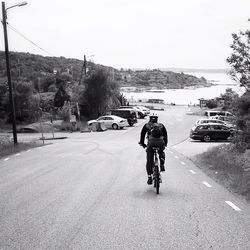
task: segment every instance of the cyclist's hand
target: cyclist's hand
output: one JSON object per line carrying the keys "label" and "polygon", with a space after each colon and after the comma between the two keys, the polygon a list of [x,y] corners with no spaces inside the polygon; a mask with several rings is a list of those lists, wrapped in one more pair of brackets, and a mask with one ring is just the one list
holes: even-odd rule
{"label": "cyclist's hand", "polygon": [[144,148],[146,148],[148,146],[144,143],[143,144],[139,144]]}

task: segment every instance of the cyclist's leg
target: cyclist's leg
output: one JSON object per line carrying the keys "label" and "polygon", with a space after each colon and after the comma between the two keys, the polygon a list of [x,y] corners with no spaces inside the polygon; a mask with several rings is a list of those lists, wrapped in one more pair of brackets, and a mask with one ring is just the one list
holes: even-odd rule
{"label": "cyclist's leg", "polygon": [[160,161],[161,171],[165,171],[165,166],[164,168],[165,160],[165,151],[164,153],[165,148],[165,144],[163,140],[159,140],[157,143],[158,148],[159,146],[159,152],[158,150]]}
{"label": "cyclist's leg", "polygon": [[147,150],[147,162],[146,167],[148,175],[152,175],[153,173],[153,168],[152,170],[154,158],[154,151],[153,149],[154,145],[155,145],[153,140],[148,140],[147,148],[146,152]]}
{"label": "cyclist's leg", "polygon": [[146,167],[147,173],[148,175],[152,175],[153,173],[152,169],[153,163],[153,156],[154,152],[153,154],[153,149],[151,145],[148,145],[146,152],[147,152],[147,160]]}

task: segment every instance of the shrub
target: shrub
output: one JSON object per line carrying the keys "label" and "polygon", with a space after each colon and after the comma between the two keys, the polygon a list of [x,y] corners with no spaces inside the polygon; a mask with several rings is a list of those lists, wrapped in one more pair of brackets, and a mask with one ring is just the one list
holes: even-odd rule
{"label": "shrub", "polygon": [[208,100],[206,104],[206,108],[207,107],[210,109],[216,108],[217,106],[217,102],[215,100],[211,99],[212,100]]}

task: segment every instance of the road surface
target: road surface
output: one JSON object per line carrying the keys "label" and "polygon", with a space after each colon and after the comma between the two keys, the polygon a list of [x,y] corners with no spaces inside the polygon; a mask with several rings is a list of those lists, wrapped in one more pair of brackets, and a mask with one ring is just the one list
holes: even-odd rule
{"label": "road surface", "polygon": [[134,127],[129,127],[123,130],[109,130],[105,132],[79,133],[74,133],[67,139],[42,147],[35,148],[15,155],[0,159],[0,249],[139,249],[241,249],[250,249],[250,208],[249,204],[235,196],[201,172],[177,147],[188,141],[189,132],[197,117],[186,114],[186,107],[170,107],[165,111],[158,111],[161,120],[166,126],[169,133],[169,144],[166,150],[166,171],[163,175],[163,183],[160,190],[160,194],[156,195],[154,189],[146,184],[147,177],[145,169],[145,150],[138,146],[139,136],[143,121]]}

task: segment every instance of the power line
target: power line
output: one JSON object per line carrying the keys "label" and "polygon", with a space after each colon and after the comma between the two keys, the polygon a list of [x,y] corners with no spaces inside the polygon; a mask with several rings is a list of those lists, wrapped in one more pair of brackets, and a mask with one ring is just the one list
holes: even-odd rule
{"label": "power line", "polygon": [[30,43],[44,52],[52,56],[54,56],[54,55],[46,50],[39,46],[35,43],[25,36],[20,32],[8,23],[7,24],[9,27],[11,29],[27,41],[30,42]]}

